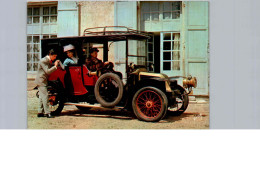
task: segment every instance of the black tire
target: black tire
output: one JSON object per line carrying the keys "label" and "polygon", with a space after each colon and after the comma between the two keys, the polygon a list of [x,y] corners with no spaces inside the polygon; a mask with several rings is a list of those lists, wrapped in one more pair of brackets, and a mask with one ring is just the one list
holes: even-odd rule
{"label": "black tire", "polygon": [[115,106],[121,101],[123,94],[123,83],[119,76],[113,73],[106,73],[102,75],[101,75],[97,81],[95,85],[94,91],[96,99],[103,107],[107,107],[110,108]]}
{"label": "black tire", "polygon": [[168,100],[166,96],[160,89],[153,87],[145,87],[140,89],[135,93],[135,94],[132,101],[132,106],[134,113],[138,119],[143,121],[150,122],[155,122],[161,120],[166,115],[168,106]]}
{"label": "black tire", "polygon": [[60,90],[62,89],[57,89],[60,87],[56,86],[52,86],[48,88],[49,98],[49,102],[50,106],[49,104],[51,114],[55,116],[55,115],[59,115],[63,109],[64,108],[65,98],[65,97],[62,91]]}
{"label": "black tire", "polygon": [[175,108],[171,108],[170,107],[169,112],[171,115],[175,115],[178,116],[185,112],[185,111],[187,108],[189,103],[189,99],[188,94],[184,88],[179,85],[177,85],[175,89],[174,87],[174,90],[179,90],[181,94],[176,96],[177,107]]}

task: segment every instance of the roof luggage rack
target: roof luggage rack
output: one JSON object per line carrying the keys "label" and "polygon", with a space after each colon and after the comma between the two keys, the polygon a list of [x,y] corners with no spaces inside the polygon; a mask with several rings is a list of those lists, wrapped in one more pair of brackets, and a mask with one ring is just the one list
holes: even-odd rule
{"label": "roof luggage rack", "polygon": [[141,31],[128,28],[129,27],[121,26],[106,26],[104,27],[100,27],[88,28],[84,30],[83,36],[95,36],[93,35],[100,36],[109,36],[132,35],[143,36],[149,38],[153,35],[152,34],[148,32]]}

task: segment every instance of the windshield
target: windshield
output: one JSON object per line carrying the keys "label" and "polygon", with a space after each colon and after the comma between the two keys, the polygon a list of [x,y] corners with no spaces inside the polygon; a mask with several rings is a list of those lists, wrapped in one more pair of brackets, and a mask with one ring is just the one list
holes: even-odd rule
{"label": "windshield", "polygon": [[128,43],[128,64],[133,63],[137,65],[140,65],[147,66],[146,60],[147,62],[147,58],[146,49],[147,51],[146,45],[146,41],[134,40],[129,40]]}

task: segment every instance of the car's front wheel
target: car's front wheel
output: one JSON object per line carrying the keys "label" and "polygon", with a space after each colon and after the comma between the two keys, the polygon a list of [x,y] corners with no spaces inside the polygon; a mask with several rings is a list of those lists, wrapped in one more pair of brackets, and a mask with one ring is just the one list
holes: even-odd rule
{"label": "car's front wheel", "polygon": [[167,111],[168,104],[168,100],[166,96],[160,89],[153,87],[146,87],[139,89],[135,94],[132,101],[132,107],[135,114],[138,119],[141,120],[149,122],[155,122],[161,120],[165,115]]}

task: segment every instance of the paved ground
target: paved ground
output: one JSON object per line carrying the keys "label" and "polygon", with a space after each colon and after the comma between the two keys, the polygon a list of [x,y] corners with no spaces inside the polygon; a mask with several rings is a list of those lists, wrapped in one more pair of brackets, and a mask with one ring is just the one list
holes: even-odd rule
{"label": "paved ground", "polygon": [[130,112],[116,110],[92,109],[87,112],[83,112],[79,110],[74,106],[65,106],[60,116],[51,119],[47,118],[37,118],[37,107],[38,101],[35,95],[37,90],[31,90],[34,85],[32,80],[28,80],[28,92],[27,90],[28,102],[27,104],[28,108],[28,128],[31,129],[209,129],[209,104],[208,99],[198,99],[195,101],[191,101],[185,113],[180,116],[174,116],[169,113],[166,118],[156,123],[149,123],[140,121]]}

